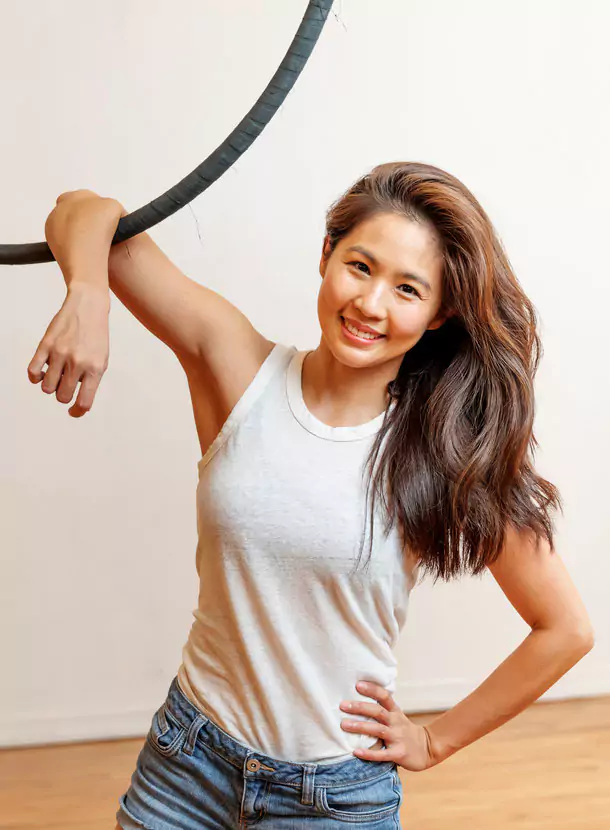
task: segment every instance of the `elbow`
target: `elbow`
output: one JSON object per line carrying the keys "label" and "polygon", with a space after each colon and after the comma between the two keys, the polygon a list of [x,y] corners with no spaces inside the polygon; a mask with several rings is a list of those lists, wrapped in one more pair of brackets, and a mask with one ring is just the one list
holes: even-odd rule
{"label": "elbow", "polygon": [[575,650],[583,655],[591,651],[595,643],[595,633],[590,623],[588,622],[574,628],[571,634],[571,641],[574,645]]}
{"label": "elbow", "polygon": [[595,643],[595,634],[593,628],[589,626],[581,635],[583,646],[588,653],[594,647]]}
{"label": "elbow", "polygon": [[547,630],[553,633],[562,650],[576,653],[581,657],[593,649],[595,642],[595,633],[589,621],[584,622],[568,626],[565,625],[548,627],[543,627],[535,626],[533,630]]}

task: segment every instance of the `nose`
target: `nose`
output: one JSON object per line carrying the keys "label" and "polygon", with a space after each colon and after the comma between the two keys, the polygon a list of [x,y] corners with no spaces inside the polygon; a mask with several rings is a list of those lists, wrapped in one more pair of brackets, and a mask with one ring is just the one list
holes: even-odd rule
{"label": "nose", "polygon": [[380,283],[376,286],[371,284],[364,289],[354,301],[354,307],[360,311],[363,317],[366,317],[372,320],[382,320],[385,316],[385,312],[383,302],[383,287]]}

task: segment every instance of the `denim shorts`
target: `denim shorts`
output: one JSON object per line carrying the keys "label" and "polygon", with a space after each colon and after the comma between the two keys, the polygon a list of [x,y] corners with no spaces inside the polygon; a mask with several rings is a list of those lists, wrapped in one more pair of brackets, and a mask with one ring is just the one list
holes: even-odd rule
{"label": "denim shorts", "polygon": [[274,759],[238,742],[209,719],[187,699],[174,676],[165,701],[153,716],[151,726],[138,757],[128,790],[120,799],[116,819],[123,830],[241,830],[255,826],[270,830],[294,830],[311,823],[319,830],[337,830],[353,825],[374,830],[400,830],[399,811],[403,796],[396,763],[365,760],[356,756],[334,764],[295,763]]}

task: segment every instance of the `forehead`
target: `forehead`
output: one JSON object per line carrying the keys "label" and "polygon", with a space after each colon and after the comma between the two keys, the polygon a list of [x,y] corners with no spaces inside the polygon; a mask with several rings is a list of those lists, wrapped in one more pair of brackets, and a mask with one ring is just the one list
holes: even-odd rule
{"label": "forehead", "polygon": [[426,278],[433,288],[440,283],[442,264],[442,258],[439,248],[438,239],[433,228],[427,223],[421,223],[393,213],[382,213],[374,216],[356,226],[353,231],[341,240],[341,246],[343,250],[353,245],[358,245],[370,251],[381,267],[403,272],[412,272]]}

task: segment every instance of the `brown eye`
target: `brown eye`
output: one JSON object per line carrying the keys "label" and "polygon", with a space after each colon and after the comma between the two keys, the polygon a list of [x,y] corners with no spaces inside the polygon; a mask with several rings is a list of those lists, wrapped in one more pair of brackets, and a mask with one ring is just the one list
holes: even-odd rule
{"label": "brown eye", "polygon": [[400,288],[404,287],[410,289],[413,293],[413,295],[419,297],[421,300],[421,296],[419,293],[412,285],[408,284],[401,284]]}
{"label": "brown eye", "polygon": [[353,266],[362,266],[368,270],[370,270],[368,265],[367,264],[360,261],[353,261],[348,263],[348,265]]}

